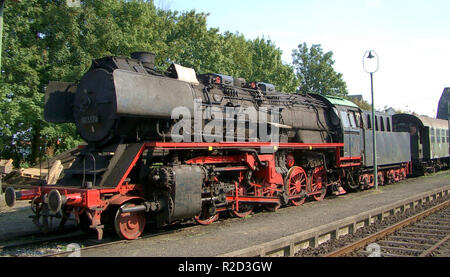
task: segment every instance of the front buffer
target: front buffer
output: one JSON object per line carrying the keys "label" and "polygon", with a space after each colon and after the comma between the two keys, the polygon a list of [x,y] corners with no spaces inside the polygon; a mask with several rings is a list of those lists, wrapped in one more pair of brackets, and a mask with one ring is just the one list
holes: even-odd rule
{"label": "front buffer", "polygon": [[[201,190],[206,174],[202,167],[194,165],[183,165],[171,167],[168,175],[171,179],[165,180],[164,185],[158,186],[150,186],[144,182],[138,185],[132,184],[138,180],[139,170],[132,170],[141,168],[141,157],[146,149],[144,144],[117,145],[116,152],[109,161],[101,163],[100,153],[87,149],[77,159],[71,168],[65,171],[65,177],[56,185],[37,186],[25,191],[16,191],[11,188],[7,188],[5,196],[7,205],[12,207],[17,200],[31,200],[31,207],[34,213],[33,221],[41,231],[45,233],[49,232],[49,218],[54,217],[61,218],[60,229],[64,227],[67,220],[72,214],[81,228],[86,231],[96,231],[101,241],[105,225],[113,227],[121,238],[131,240],[138,238],[142,234],[148,218],[156,221],[159,226],[184,218],[192,218],[201,213],[202,205]],[[97,164],[103,164],[104,167],[90,169],[89,161],[97,157]],[[82,171],[78,168],[83,165]],[[79,182],[79,186],[74,185]]]}

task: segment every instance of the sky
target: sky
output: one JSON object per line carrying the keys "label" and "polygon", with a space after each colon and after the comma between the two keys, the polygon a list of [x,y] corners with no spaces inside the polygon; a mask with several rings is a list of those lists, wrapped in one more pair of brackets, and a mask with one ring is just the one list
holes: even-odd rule
{"label": "sky", "polygon": [[229,0],[225,1],[209,0],[155,0],[155,4],[160,8],[183,11],[195,10],[199,12],[209,13],[208,20],[208,27],[219,28],[221,33],[227,31],[243,33],[248,40],[260,37],[271,39],[283,52],[283,62],[292,63],[292,51],[305,41],[309,47],[313,44],[320,44],[324,52],[333,51],[334,67],[337,72],[342,73],[350,95],[362,94],[365,100],[371,103],[370,75],[363,70],[363,55],[368,50],[374,50],[379,56],[379,69],[374,75],[374,85],[375,105],[378,110],[390,107],[404,111],[411,111],[432,117],[436,116],[439,99],[445,87],[450,87],[450,16],[450,1],[446,0],[279,0]]}

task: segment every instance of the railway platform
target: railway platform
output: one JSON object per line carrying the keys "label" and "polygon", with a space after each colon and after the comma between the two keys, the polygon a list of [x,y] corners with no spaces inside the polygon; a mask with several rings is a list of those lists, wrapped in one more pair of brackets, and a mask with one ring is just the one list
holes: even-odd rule
{"label": "railway platform", "polygon": [[435,175],[410,179],[388,186],[380,187],[378,191],[372,190],[349,194],[337,197],[330,197],[321,202],[310,201],[299,207],[292,207],[281,209],[275,213],[263,212],[255,214],[243,219],[229,219],[217,222],[208,226],[196,226],[183,229],[178,232],[130,242],[124,244],[112,245],[83,251],[83,257],[210,257],[222,255],[261,244],[315,228],[346,218],[360,214],[379,207],[389,205],[408,198],[434,190],[450,187],[450,170]]}

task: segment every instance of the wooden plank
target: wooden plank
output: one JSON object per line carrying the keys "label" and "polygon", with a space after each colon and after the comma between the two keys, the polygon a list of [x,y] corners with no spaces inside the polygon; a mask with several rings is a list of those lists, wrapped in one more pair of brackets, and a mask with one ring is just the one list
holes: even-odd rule
{"label": "wooden plank", "polygon": [[47,184],[51,185],[53,184],[57,184],[57,182],[64,168],[60,160],[58,160],[54,162],[50,170],[46,179],[47,180]]}
{"label": "wooden plank", "polygon": [[20,176],[33,179],[42,179],[40,178],[48,175],[48,169],[30,168],[26,168],[28,169],[21,169],[20,172]]}
{"label": "wooden plank", "polygon": [[8,160],[0,160],[0,166],[3,166],[12,165],[13,161],[14,160],[10,159]]}
{"label": "wooden plank", "polygon": [[63,164],[64,168],[69,168],[72,163],[76,158],[76,155],[80,152],[80,148],[76,146],[76,148],[71,149],[53,157],[46,161],[42,161],[41,163],[34,166],[36,168],[43,168],[48,169],[52,167],[54,163],[58,160]]}
{"label": "wooden plank", "polygon": [[9,174],[13,169],[13,160],[11,159],[7,160],[0,160],[0,174]]}

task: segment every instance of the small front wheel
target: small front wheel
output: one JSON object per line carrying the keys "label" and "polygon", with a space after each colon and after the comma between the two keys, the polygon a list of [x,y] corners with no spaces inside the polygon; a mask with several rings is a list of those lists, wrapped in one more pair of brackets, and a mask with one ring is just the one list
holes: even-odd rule
{"label": "small front wheel", "polygon": [[116,232],[120,238],[128,240],[134,240],[140,237],[143,232],[146,223],[146,219],[145,212],[125,212],[127,213],[122,212],[122,208],[130,208],[136,206],[135,204],[130,203],[122,205],[117,211],[114,220],[114,224]]}

